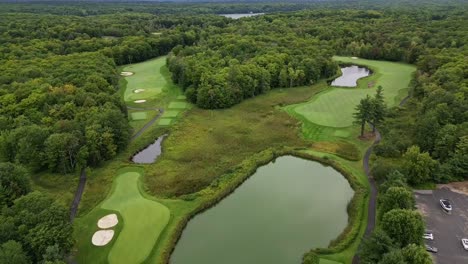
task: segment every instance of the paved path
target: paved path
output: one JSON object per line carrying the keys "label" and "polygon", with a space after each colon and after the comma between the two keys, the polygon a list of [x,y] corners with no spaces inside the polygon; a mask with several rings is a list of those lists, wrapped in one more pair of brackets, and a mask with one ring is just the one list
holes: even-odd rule
{"label": "paved path", "polygon": [[78,208],[82,195],[83,194],[86,181],[86,171],[84,167],[81,171],[80,175],[79,182],[73,201],[70,210],[70,222],[73,222],[78,210]]}
{"label": "paved path", "polygon": [[164,113],[164,109],[160,108],[143,108],[133,107],[127,106],[127,109],[134,110],[154,110],[159,112],[158,114],[147,123],[130,138],[130,142],[136,139],[137,138],[147,130],[150,126],[154,124],[159,117]]}
{"label": "paved path", "polygon": [[[79,205],[83,194],[86,183],[87,177],[85,167],[81,170],[79,182],[70,210],[70,222],[73,222],[77,214]],[[143,108],[133,107],[127,106],[127,109],[136,110],[154,110],[160,112],[147,123],[130,138],[130,142],[131,142],[143,134],[150,126],[154,124],[159,117],[163,114],[164,110],[159,108]]]}
{"label": "paved path", "polygon": [[[377,187],[374,179],[371,174],[369,166],[369,159],[373,149],[375,145],[381,141],[381,135],[377,129],[375,131],[375,139],[373,143],[367,150],[364,156],[363,160],[363,164],[364,170],[369,182],[370,186],[370,194],[368,212],[368,220],[366,230],[363,238],[368,238],[371,234],[375,227],[376,217],[376,209],[377,191]],[[356,254],[353,258],[352,263],[355,264],[359,264],[360,260],[357,251]],[[408,95],[400,102],[399,106],[403,106],[407,101],[411,97]],[[360,248],[362,245],[362,240],[359,246]]]}

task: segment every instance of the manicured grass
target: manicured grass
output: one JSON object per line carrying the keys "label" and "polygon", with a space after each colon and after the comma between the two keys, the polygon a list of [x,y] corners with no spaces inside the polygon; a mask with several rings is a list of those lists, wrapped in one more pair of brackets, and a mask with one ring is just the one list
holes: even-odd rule
{"label": "manicured grass", "polygon": [[171,118],[162,118],[158,121],[158,125],[163,126],[167,126],[171,124],[172,120]]}
{"label": "manicured grass", "polygon": [[[127,167],[120,171],[120,175],[114,180],[113,189],[109,197],[98,207],[78,222],[96,225],[97,220],[104,215],[103,211],[114,211],[119,213],[120,227],[120,232],[113,239],[114,241],[108,250],[104,250],[100,247],[91,247],[85,243],[91,244],[89,239],[84,239],[87,241],[80,241],[79,245],[85,253],[79,255],[80,262],[85,263],[99,263],[89,257],[103,259],[103,255],[107,255],[107,260],[111,263],[141,263],[149,256],[159,237],[169,221],[170,215],[169,209],[165,206],[153,200],[145,198],[140,191],[139,186],[139,181],[142,174],[142,170],[138,168]],[[88,237],[90,233],[94,232],[96,228],[87,228],[82,224],[80,229],[85,233],[84,236]]]}
{"label": "manicured grass", "polygon": [[188,107],[188,104],[185,102],[172,102],[170,103],[168,108],[171,109],[184,109]]}
{"label": "manicured grass", "polygon": [[131,113],[131,119],[134,120],[146,120],[148,115],[148,112],[144,111],[142,112],[135,112]]}
{"label": "manicured grass", "polygon": [[112,248],[108,257],[110,263],[140,263],[148,257],[157,241],[160,234],[168,223],[170,214],[168,208],[156,202],[144,198],[141,194],[138,187],[138,181],[141,175],[139,172],[125,172],[117,177],[115,181],[115,188],[110,197],[100,206],[105,209],[120,211],[125,225]]}
{"label": "manicured grass", "polygon": [[[165,65],[166,61],[166,57],[164,56],[155,59],[146,61],[141,63],[131,64],[123,68],[123,71],[129,71],[134,73],[134,75],[125,78],[127,82],[126,89],[124,95],[124,101],[131,102],[136,100],[145,99],[147,100],[156,98],[163,90],[168,84],[168,81],[165,76],[161,74],[161,70]],[[144,89],[144,91],[137,93],[133,92],[138,89]]]}
{"label": "manicured grass", "polygon": [[319,264],[340,264],[343,262],[338,262],[330,260],[324,259],[320,259],[320,260]]}
{"label": "manicured grass", "polygon": [[[394,106],[403,98],[407,90],[412,74],[416,68],[412,65],[392,62],[357,59],[353,59],[346,57],[334,57],[334,60],[366,66],[373,70],[373,75],[359,80],[357,88],[331,88],[317,96],[308,102],[297,105],[294,109],[295,112],[311,122],[322,126],[333,127],[347,127],[352,125],[353,119],[352,114],[359,101],[367,95],[374,95],[376,87],[380,85],[384,88],[384,94],[386,102],[389,107]],[[368,88],[369,82],[374,82],[373,88]]]}
{"label": "manicured grass", "polygon": [[172,118],[177,117],[180,112],[179,110],[168,110],[164,112],[162,116],[164,118]]}
{"label": "manicured grass", "polygon": [[186,96],[184,95],[180,95],[179,97],[178,95],[176,99],[181,100],[186,100]]}

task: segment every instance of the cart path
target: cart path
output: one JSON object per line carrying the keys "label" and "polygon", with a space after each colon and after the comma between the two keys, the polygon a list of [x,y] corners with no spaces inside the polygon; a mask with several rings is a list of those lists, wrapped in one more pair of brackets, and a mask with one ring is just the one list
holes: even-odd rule
{"label": "cart path", "polygon": [[[87,176],[85,167],[81,171],[78,185],[70,210],[70,222],[73,222],[77,214],[79,205],[83,194],[86,183]],[[164,109],[160,108],[145,108],[133,107],[127,106],[127,109],[136,110],[153,110],[158,111],[158,114],[147,123],[130,138],[130,142],[131,142],[143,134],[149,127],[155,123],[164,112]]]}
{"label": "cart path", "polygon": [[[371,234],[375,227],[376,217],[376,211],[377,189],[376,182],[371,174],[369,164],[369,160],[373,150],[374,146],[380,142],[382,138],[380,133],[376,128],[375,133],[375,138],[373,143],[367,150],[363,158],[363,164],[364,170],[369,182],[370,186],[370,194],[368,212],[368,219],[366,229],[363,238],[368,238]],[[360,264],[360,259],[357,251],[351,263],[355,264]],[[408,95],[400,102],[399,106],[403,106],[407,101],[411,97]],[[359,247],[359,249],[362,245],[362,240]]]}

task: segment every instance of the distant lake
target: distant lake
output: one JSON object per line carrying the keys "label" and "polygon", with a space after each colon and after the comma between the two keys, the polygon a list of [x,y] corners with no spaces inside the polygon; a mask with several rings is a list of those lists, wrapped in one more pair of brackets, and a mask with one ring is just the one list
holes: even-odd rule
{"label": "distant lake", "polygon": [[237,19],[245,17],[251,17],[266,14],[264,13],[240,13],[236,14],[220,14],[220,16],[223,16],[228,18]]}
{"label": "distant lake", "polygon": [[300,264],[303,254],[315,247],[327,247],[328,243],[339,235],[348,223],[347,205],[354,193],[346,179],[337,171],[320,163],[291,156],[282,156],[262,167],[231,194],[214,207],[194,217],[187,225],[171,257],[170,264],[258,264]]}
{"label": "distant lake", "polygon": [[331,84],[332,86],[349,87],[356,87],[357,85],[357,80],[359,79],[370,75],[370,71],[366,68],[353,65],[353,66],[342,67],[341,69],[342,75],[334,80]]}

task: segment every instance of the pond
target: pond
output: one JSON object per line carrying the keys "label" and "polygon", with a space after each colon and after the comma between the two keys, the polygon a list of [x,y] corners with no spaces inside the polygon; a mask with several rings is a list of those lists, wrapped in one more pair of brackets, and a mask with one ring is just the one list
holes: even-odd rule
{"label": "pond", "polygon": [[156,161],[157,157],[161,155],[161,145],[163,140],[166,135],[165,135],[158,137],[155,142],[139,152],[132,157],[132,161],[135,163],[146,164],[154,163]]}
{"label": "pond", "polygon": [[320,163],[291,156],[283,156],[260,168],[232,194],[227,197],[214,207],[194,217],[187,225],[171,257],[170,264],[210,264],[214,263],[233,264],[244,263],[297,264],[301,263],[302,255],[312,248],[325,247],[343,231],[348,222],[347,205],[354,193],[346,179],[338,172],[331,167],[325,166]]}
{"label": "pond", "polygon": [[371,74],[370,70],[364,67],[360,67],[355,65],[351,66],[343,67],[341,69],[342,75],[334,80],[331,84],[332,86],[349,87],[356,87],[357,85],[357,80],[364,77],[368,76]]}
{"label": "pond", "polygon": [[220,14],[220,15],[228,18],[237,19],[245,17],[251,17],[266,14],[264,13],[236,13],[234,14]]}

